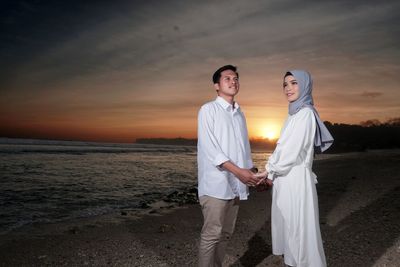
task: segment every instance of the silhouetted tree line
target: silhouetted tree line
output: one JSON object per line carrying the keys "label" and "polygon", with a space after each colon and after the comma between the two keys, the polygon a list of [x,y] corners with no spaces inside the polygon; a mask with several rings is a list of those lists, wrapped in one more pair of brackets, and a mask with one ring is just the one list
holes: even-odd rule
{"label": "silhouetted tree line", "polygon": [[250,139],[250,143],[251,149],[253,152],[256,151],[272,151],[275,149],[277,140],[271,140],[264,138],[256,138],[254,139]]}
{"label": "silhouetted tree line", "polygon": [[[400,117],[391,119],[385,122],[381,122],[378,120],[369,120],[361,122],[360,125],[353,125],[337,123],[332,123],[325,120],[325,124],[333,136],[335,140],[333,144],[327,153],[332,153],[358,151],[364,151],[368,149],[385,149],[400,148]],[[197,146],[197,139],[175,138],[141,138],[136,140],[136,143],[147,144],[174,145]],[[260,139],[251,139],[250,144],[253,151],[272,151],[276,145],[276,140]]]}
{"label": "silhouetted tree line", "polygon": [[400,148],[400,118],[394,118],[383,123],[378,120],[368,120],[360,123],[360,125],[336,124],[338,123],[333,124],[327,121],[326,120],[325,124],[333,136],[335,140],[331,148],[326,152],[333,153],[351,151],[364,151],[368,149],[385,149]]}

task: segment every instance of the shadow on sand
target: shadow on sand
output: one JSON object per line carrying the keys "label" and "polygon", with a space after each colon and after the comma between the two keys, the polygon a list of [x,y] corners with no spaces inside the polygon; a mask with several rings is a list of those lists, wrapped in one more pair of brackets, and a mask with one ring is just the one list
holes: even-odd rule
{"label": "shadow on sand", "polygon": [[[317,187],[319,198],[321,229],[328,266],[373,266],[394,243],[400,235],[400,183],[390,183],[394,179],[381,180],[380,183],[387,183],[385,193],[378,197],[370,196],[374,200],[352,212],[342,219],[336,225],[332,226],[327,223],[327,217],[345,194],[351,194],[350,189],[378,178],[384,172],[390,173],[394,176],[398,176],[399,170],[399,159],[398,155],[383,160],[379,154],[361,158],[355,157],[347,161],[340,159],[332,159],[315,163],[315,171],[321,178]],[[248,250],[231,266],[256,266],[272,254],[270,236],[270,218],[268,213],[266,223],[248,241]],[[379,157],[379,167],[375,166]],[[358,175],[363,175],[362,179],[358,180]]]}

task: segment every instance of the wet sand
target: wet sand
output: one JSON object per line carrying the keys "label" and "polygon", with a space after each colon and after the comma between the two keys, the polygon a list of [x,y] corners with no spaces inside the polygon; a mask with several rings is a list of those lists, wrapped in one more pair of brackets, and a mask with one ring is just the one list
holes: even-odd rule
{"label": "wet sand", "polygon": [[[196,204],[173,208],[170,203],[155,203],[153,208],[143,210],[141,214],[131,211],[69,222],[30,226],[15,232],[0,236],[0,266],[197,266],[197,249],[202,221],[199,205]],[[321,229],[328,266],[400,266],[400,150],[342,154],[328,159],[318,160],[314,162],[314,171],[318,176],[319,183],[317,187],[319,198]],[[224,266],[282,266],[282,258],[271,254],[270,228],[270,191],[258,192],[252,190],[250,199],[241,203],[236,229],[228,248]]]}

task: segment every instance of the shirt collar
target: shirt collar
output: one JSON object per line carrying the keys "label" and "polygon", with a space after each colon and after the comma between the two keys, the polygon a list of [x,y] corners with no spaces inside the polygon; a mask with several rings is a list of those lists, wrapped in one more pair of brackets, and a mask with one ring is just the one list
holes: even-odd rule
{"label": "shirt collar", "polygon": [[[225,110],[230,110],[232,109],[232,105],[226,101],[226,100],[219,96],[218,95],[215,101],[221,105]],[[240,109],[240,108],[239,104],[235,101],[233,107],[234,105],[234,111],[236,111]]]}

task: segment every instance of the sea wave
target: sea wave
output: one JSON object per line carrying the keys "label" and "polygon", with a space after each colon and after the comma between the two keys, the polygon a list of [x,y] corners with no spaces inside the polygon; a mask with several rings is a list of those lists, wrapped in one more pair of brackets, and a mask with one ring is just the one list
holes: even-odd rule
{"label": "sea wave", "polygon": [[179,153],[183,152],[192,153],[196,151],[196,147],[190,146],[162,145],[128,143],[104,143],[92,142],[70,141],[47,140],[27,139],[5,138],[0,138],[0,153],[5,154],[37,153],[55,154],[59,153],[79,155],[87,153],[151,153],[158,152],[162,153],[164,152]]}
{"label": "sea wave", "polygon": [[[197,170],[196,147],[166,145],[91,143],[86,142],[15,139],[0,138],[0,203],[2,207],[0,211],[0,233],[16,230],[23,226],[38,223],[54,222],[84,217],[90,217],[118,211],[122,209],[148,209],[152,203],[158,201],[173,202],[179,205],[197,201]],[[260,169],[265,163],[268,153],[254,153],[253,158],[255,163]]]}

